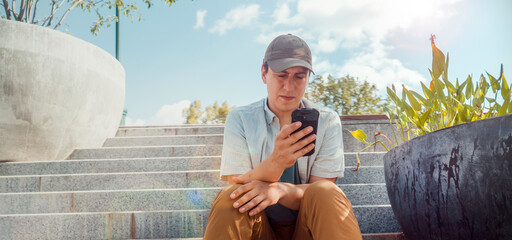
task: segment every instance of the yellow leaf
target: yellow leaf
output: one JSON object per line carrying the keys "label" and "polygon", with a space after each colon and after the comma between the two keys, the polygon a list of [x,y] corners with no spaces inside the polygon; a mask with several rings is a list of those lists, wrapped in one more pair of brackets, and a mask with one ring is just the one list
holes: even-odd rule
{"label": "yellow leaf", "polygon": [[367,140],[366,142],[367,137],[365,133],[360,129],[354,130],[356,131],[351,131],[347,129],[346,130],[350,132],[352,136],[361,142],[366,143],[364,144],[368,144]]}

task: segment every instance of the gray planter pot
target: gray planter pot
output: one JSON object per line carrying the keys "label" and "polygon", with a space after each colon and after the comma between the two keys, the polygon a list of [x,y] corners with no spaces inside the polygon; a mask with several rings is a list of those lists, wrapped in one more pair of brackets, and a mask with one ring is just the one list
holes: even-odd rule
{"label": "gray planter pot", "polygon": [[0,160],[20,161],[65,159],[76,148],[85,148],[100,147],[107,137],[114,136],[122,116],[125,94],[125,72],[120,63],[108,53],[96,46],[74,37],[51,29],[29,24],[5,20],[0,20],[0,80]]}
{"label": "gray planter pot", "polygon": [[415,138],[389,151],[384,157],[386,186],[391,204],[396,217],[408,239],[512,239],[512,114],[489,119],[481,120],[444,129]]}

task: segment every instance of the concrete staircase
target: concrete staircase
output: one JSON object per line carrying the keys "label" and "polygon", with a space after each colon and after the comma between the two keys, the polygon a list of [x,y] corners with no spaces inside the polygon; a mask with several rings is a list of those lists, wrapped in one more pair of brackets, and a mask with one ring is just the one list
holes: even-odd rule
{"label": "concrete staircase", "polygon": [[[121,127],[115,138],[108,139],[101,149],[76,149],[67,161],[14,162],[0,163],[0,239],[108,239],[201,238],[206,224],[211,204],[216,195],[227,183],[219,181],[219,172],[223,129],[223,125],[178,125],[180,126]],[[366,152],[361,154],[361,169],[357,172],[350,171],[356,164],[355,152],[362,148],[348,133],[344,132],[345,159],[346,167],[345,177],[338,180],[337,184],[346,194],[351,201],[365,239],[405,239],[399,234],[393,234],[401,231],[390,207],[385,187],[382,160],[384,152]],[[390,134],[388,120],[343,120],[343,127],[352,130],[359,128],[371,133],[381,131]]]}

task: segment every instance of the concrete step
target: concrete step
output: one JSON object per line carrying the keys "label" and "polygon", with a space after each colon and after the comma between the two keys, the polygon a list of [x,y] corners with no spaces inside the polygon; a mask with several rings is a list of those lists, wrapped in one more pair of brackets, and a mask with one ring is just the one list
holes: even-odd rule
{"label": "concrete step", "polygon": [[[202,210],[178,210],[131,212],[74,213],[44,214],[22,214],[0,215],[0,235],[8,239],[74,239],[78,236],[85,239],[113,239],[148,238],[189,238],[202,237],[207,221],[209,209]],[[353,206],[354,212],[363,233],[399,232],[401,231],[389,205],[378,205],[376,206]]]}
{"label": "concrete step", "polygon": [[[212,187],[219,187],[226,186],[227,182],[220,181],[219,176],[220,170],[191,170],[189,171],[173,171],[114,173],[69,174],[49,175],[30,175],[8,176],[0,176],[0,193],[27,192],[75,191],[104,190],[141,189],[189,188]],[[374,166],[372,167],[361,167],[358,172],[353,172],[349,169],[345,169],[345,177],[337,180],[337,184],[351,184],[384,183],[384,174],[382,166]]]}
{"label": "concrete step", "polygon": [[[366,134],[368,138],[368,142],[373,142],[375,132],[380,132],[388,137],[393,144],[402,143],[402,142],[398,134],[396,139],[388,119],[379,119],[377,120],[342,120],[344,150],[347,152],[357,152],[363,149],[366,145],[353,138],[347,130],[353,131],[359,129],[363,130]],[[196,125],[194,126],[186,126],[182,127],[176,126],[155,126],[120,128],[116,136],[118,137],[131,136],[167,136],[172,135],[223,134],[224,125]],[[373,148],[366,150],[368,152],[378,151],[376,152],[386,151],[380,144]],[[382,141],[388,146],[389,146],[388,142],[382,137],[377,138]],[[167,141],[161,139],[158,141]],[[140,139],[138,141],[145,141]]]}
{"label": "concrete step", "polygon": [[[96,191],[52,192],[18,193],[0,193],[0,214],[24,214],[47,213],[92,212],[144,211],[171,210],[182,210],[205,209],[210,208],[216,196],[223,187],[214,187],[210,188],[186,188],[164,189],[140,190],[118,190]],[[389,204],[385,184],[347,184],[345,185],[339,185],[353,205],[384,205]]]}
{"label": "concrete step", "polygon": [[[398,233],[378,233],[362,234],[362,239],[365,240],[407,240],[404,234],[400,232]],[[162,240],[201,240],[204,238],[170,238],[168,239],[159,239]]]}
{"label": "concrete step", "polygon": [[[173,157],[151,158],[117,159],[84,159],[49,161],[27,162],[14,162],[0,163],[0,176],[31,175],[75,174],[86,173],[103,173],[126,172],[145,172],[168,171],[205,170],[216,170],[220,169],[221,156],[204,157],[196,156],[194,157]],[[383,157],[385,153],[381,152],[376,152],[368,153],[364,152],[360,154],[361,166],[383,166]],[[352,170],[356,164],[356,153],[345,153],[345,165]]]}
{"label": "concrete step", "polygon": [[182,145],[159,147],[108,147],[92,149],[77,149],[70,155],[69,159],[90,159],[135,158],[144,158],[167,157],[179,157],[202,156],[220,156],[222,153],[222,144],[217,144],[215,145]]}
{"label": "concrete step", "polygon": [[197,125],[193,126],[155,126],[133,127],[123,127],[119,129],[116,135],[117,137],[136,136],[151,136],[174,135],[185,135],[208,134],[223,134],[224,125]]}
{"label": "concrete step", "polygon": [[167,171],[205,170],[216,170],[220,169],[221,156],[213,156],[211,157],[176,157],[154,158],[117,159],[68,160],[50,161],[28,162],[16,162],[0,163],[0,176],[33,175],[77,174],[90,173],[104,173],[127,172],[144,172]]}
{"label": "concrete step", "polygon": [[119,147],[142,146],[159,146],[182,145],[192,145],[215,144],[223,144],[223,134],[209,134],[207,135],[182,135],[166,136],[136,137],[119,137],[111,138],[107,139],[103,146],[104,147]]}

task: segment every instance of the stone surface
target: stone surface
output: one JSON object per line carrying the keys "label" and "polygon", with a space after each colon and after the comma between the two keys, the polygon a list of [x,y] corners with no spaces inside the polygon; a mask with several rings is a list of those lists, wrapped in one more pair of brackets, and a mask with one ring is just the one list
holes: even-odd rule
{"label": "stone surface", "polygon": [[0,160],[19,161],[64,159],[76,148],[91,148],[100,147],[107,137],[115,136],[122,115],[125,93],[125,72],[120,63],[108,53],[96,46],[64,33],[32,24],[0,19],[0,90]]}
{"label": "stone surface", "polygon": [[12,162],[0,164],[0,176],[33,175],[77,174],[86,173],[104,173],[137,172],[175,171],[198,170],[205,170],[220,169],[220,156],[215,157],[176,157],[154,158],[117,159],[104,159],[57,161],[25,162]]}
{"label": "stone surface", "polygon": [[222,153],[222,147],[221,143],[216,145],[180,145],[161,147],[115,147],[91,149],[77,149],[70,155],[69,159],[96,159],[129,158],[168,157],[178,157],[201,156],[220,156]]}
{"label": "stone surface", "polygon": [[224,130],[224,125],[212,125],[214,126],[206,125],[196,125],[191,127],[187,126],[183,127],[168,126],[150,127],[123,127],[118,130],[116,137],[137,136],[154,136],[177,135],[185,135],[208,134],[223,134]]}
{"label": "stone surface", "polygon": [[[209,209],[214,199],[222,187],[212,187],[210,188],[183,188],[161,189],[141,189],[94,191],[55,192],[13,193],[0,193],[0,215],[5,214],[61,213],[82,212],[136,211],[179,210]],[[353,205],[384,205],[389,204],[385,187],[383,184],[367,184],[363,185],[355,184],[348,184],[344,185],[339,185]]]}
{"label": "stone surface", "polygon": [[[103,190],[128,189],[148,189],[198,187],[212,187],[225,186],[226,182],[220,180],[220,170],[189,170],[187,171],[152,172],[110,173],[74,174],[50,175],[5,176],[0,176],[0,193],[19,192],[72,191]],[[353,172],[349,169],[345,169],[345,177],[337,179],[337,184],[363,184],[382,183],[384,179],[383,167],[361,167],[358,172]]]}
{"label": "stone surface", "polygon": [[[109,213],[79,213],[57,214],[46,214],[0,215],[0,236],[4,236],[9,239],[66,239],[78,236],[88,239],[101,239],[156,238],[182,238],[202,236],[206,225],[209,210],[177,210],[174,211],[115,212]],[[386,217],[391,210],[390,205],[354,207],[354,213],[360,223],[360,227],[363,232],[373,231],[378,232],[398,232],[399,228],[396,220]],[[377,227],[384,224],[375,223],[379,220],[386,221],[384,226]]]}
{"label": "stone surface", "polygon": [[141,137],[121,137],[111,138],[107,139],[103,146],[104,147],[114,147],[143,146],[158,146],[181,145],[187,145],[210,144],[223,144],[223,134],[208,134],[206,135],[185,135],[163,136]]}

